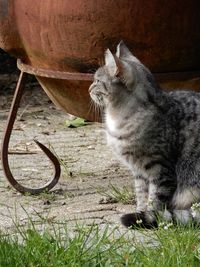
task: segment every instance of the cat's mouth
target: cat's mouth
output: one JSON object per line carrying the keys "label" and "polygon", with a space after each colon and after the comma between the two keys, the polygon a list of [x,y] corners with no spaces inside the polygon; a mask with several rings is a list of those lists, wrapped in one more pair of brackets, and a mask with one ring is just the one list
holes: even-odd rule
{"label": "cat's mouth", "polygon": [[105,106],[105,101],[108,96],[108,94],[99,90],[98,89],[96,86],[96,84],[92,84],[89,89],[89,93],[91,98],[95,103],[96,104],[100,106]]}
{"label": "cat's mouth", "polygon": [[104,98],[102,92],[101,94],[97,93],[94,93],[92,90],[90,93],[91,100],[92,99],[95,103],[96,104],[100,106],[104,106]]}

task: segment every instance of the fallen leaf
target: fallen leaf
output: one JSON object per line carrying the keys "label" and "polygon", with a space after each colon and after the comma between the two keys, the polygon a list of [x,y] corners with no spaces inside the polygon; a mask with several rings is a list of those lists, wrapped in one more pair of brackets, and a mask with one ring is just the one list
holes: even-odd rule
{"label": "fallen leaf", "polygon": [[72,120],[67,120],[66,123],[67,127],[71,128],[75,128],[85,126],[89,124],[85,119],[80,118],[76,118]]}

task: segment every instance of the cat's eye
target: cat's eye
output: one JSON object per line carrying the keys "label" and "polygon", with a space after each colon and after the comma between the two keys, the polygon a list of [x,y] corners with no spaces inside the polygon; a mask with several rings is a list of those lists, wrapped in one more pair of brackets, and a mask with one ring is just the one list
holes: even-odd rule
{"label": "cat's eye", "polygon": [[116,75],[114,81],[113,82],[117,84],[122,82],[122,79],[120,75]]}
{"label": "cat's eye", "polygon": [[100,80],[99,79],[95,79],[94,83],[96,84],[96,85],[100,83]]}

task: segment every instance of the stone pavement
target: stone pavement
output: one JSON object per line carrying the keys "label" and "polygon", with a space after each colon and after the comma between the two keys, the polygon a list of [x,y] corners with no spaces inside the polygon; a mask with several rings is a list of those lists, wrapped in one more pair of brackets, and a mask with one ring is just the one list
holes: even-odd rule
{"label": "stone pavement", "polygon": [[[62,162],[62,174],[59,182],[55,188],[49,193],[44,193],[38,196],[22,195],[14,190],[9,186],[0,165],[0,230],[5,230],[12,231],[16,222],[20,225],[25,225],[31,220],[40,225],[42,221],[49,221],[57,223],[66,222],[72,227],[78,222],[87,225],[93,224],[106,225],[110,225],[111,228],[117,226],[123,229],[120,225],[120,216],[125,213],[133,211],[133,206],[120,203],[113,203],[99,192],[109,193],[111,185],[121,188],[125,186],[132,188],[132,179],[129,171],[119,164],[105,143],[104,133],[102,124],[95,123],[85,126],[77,128],[68,128],[65,123],[69,116],[54,106],[42,90],[34,81],[26,90],[17,118],[12,135],[9,152],[9,159],[13,174],[22,183],[27,186],[33,187],[37,187],[44,184],[52,175],[53,171],[51,165],[43,154],[33,142],[34,138],[45,144],[50,146],[56,153]],[[16,77],[14,77],[14,81],[9,85],[10,90],[2,90],[0,85],[0,140],[1,140],[9,108],[13,93]],[[6,75],[3,79],[7,82],[8,77]]]}

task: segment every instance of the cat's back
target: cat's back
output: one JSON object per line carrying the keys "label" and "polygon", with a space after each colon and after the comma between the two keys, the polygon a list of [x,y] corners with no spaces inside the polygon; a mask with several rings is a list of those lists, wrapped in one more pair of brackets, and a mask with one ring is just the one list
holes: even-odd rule
{"label": "cat's back", "polygon": [[176,127],[177,127],[179,138],[179,151],[181,151],[181,157],[179,162],[183,162],[181,164],[182,167],[183,163],[187,165],[190,160],[195,162],[197,157],[199,158],[200,148],[200,93],[191,91],[173,91],[175,92],[170,92],[170,96],[178,103],[179,111],[178,109],[180,115],[175,114],[178,118]]}
{"label": "cat's back", "polygon": [[197,104],[195,105],[200,105],[200,92],[196,92],[187,90],[177,90],[169,92],[169,94],[174,100],[178,101],[183,104],[186,103],[191,103],[191,104],[195,102]]}
{"label": "cat's back", "polygon": [[197,127],[197,129],[200,129],[200,94],[199,92],[187,91],[173,91],[169,93],[169,94],[177,104],[177,106],[180,108],[177,110],[181,111],[179,113],[181,114],[180,118],[179,118],[185,126],[193,125]]}

